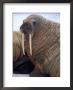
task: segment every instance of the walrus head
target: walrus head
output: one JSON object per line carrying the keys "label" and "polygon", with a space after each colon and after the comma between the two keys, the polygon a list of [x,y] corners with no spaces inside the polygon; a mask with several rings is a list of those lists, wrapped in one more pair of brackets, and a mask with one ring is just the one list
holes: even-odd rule
{"label": "walrus head", "polygon": [[23,23],[20,27],[20,29],[23,33],[27,34],[31,34],[35,32],[34,31],[36,25],[36,21],[35,20],[29,21],[31,22],[24,20],[23,19]]}
{"label": "walrus head", "polygon": [[[39,30],[41,26],[41,23],[45,24],[47,24],[43,22],[44,20],[43,21],[43,16],[37,15],[31,15],[29,16],[25,19],[23,21],[22,26],[21,24],[20,29],[23,33],[27,34],[25,33],[33,33],[33,35],[35,31],[36,33],[38,29]],[[45,17],[44,19],[46,20]]]}
{"label": "walrus head", "polygon": [[[25,41],[26,41],[25,44],[27,43],[27,46],[26,45],[24,45],[26,47],[26,50],[25,51],[28,52],[28,54],[31,54],[32,55],[32,38],[34,34],[37,31],[36,29],[37,29],[37,25],[38,25],[37,20],[34,18],[31,17],[30,18],[28,17],[27,18],[23,20],[23,22],[22,25],[20,27],[21,32],[23,32],[25,34]],[[30,47],[30,50],[29,50],[29,47]],[[29,43],[29,46],[28,46]],[[31,15],[32,16],[32,15]],[[30,52],[29,52],[30,51]]]}

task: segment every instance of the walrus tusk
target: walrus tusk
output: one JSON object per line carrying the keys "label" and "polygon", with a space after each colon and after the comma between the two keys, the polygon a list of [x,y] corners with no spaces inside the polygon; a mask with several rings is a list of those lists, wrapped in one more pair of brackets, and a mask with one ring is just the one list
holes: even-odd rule
{"label": "walrus tusk", "polygon": [[30,51],[30,55],[32,55],[32,34],[29,34],[29,43]]}
{"label": "walrus tusk", "polygon": [[24,48],[24,34],[22,34],[22,43],[23,55],[25,55]]}

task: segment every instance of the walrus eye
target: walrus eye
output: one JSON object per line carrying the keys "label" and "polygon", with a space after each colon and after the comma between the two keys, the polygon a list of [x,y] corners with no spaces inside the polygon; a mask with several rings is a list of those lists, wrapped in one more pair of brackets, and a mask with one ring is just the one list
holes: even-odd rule
{"label": "walrus eye", "polygon": [[33,26],[37,25],[36,24],[36,21],[33,21]]}

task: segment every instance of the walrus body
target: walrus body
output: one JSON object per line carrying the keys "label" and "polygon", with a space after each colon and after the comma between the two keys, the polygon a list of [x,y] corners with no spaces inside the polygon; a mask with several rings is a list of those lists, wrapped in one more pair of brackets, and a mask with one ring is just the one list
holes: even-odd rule
{"label": "walrus body", "polygon": [[[31,55],[32,61],[35,65],[35,70],[38,69],[39,69],[42,74],[51,74],[49,75],[55,77],[60,76],[60,26],[59,24],[45,19],[44,17],[36,15],[30,15],[30,16],[26,18],[23,22],[23,24],[20,29],[21,29],[22,32],[26,35],[25,31],[26,33],[26,29],[28,33],[29,31],[28,35],[30,32],[33,33],[32,42],[32,57]],[[29,54],[29,49],[28,51],[29,46],[29,44],[25,45],[24,44],[27,53]],[[28,39],[26,41],[28,44]],[[27,24],[27,25],[24,24],[28,23]],[[29,26],[30,24],[30,28]],[[26,36],[25,38],[27,38]],[[26,48],[27,46],[28,48]]]}

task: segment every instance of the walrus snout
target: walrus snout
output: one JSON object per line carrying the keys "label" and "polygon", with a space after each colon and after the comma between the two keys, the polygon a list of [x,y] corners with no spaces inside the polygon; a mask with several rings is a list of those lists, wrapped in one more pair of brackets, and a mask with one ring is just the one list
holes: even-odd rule
{"label": "walrus snout", "polygon": [[26,22],[22,24],[20,28],[22,30],[32,30],[32,25],[29,23]]}
{"label": "walrus snout", "polygon": [[24,33],[30,33],[34,32],[35,27],[36,25],[36,21],[35,20],[29,21],[31,22],[23,20],[23,24],[20,26],[20,30]]}
{"label": "walrus snout", "polygon": [[25,33],[29,33],[33,32],[34,28],[35,24],[36,26],[36,21],[32,21],[31,23],[29,22],[22,22],[24,23],[20,26],[20,30]]}

